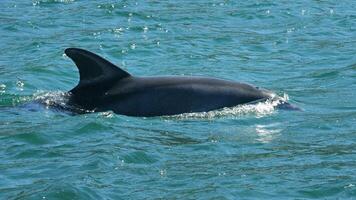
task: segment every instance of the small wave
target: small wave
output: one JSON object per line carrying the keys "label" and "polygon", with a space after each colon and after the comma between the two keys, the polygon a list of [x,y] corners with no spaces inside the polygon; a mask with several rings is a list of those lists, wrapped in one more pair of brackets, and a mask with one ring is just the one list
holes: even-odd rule
{"label": "small wave", "polygon": [[[16,106],[25,104],[33,102],[36,102],[42,104],[46,106],[57,105],[65,105],[68,101],[69,94],[64,92],[56,91],[58,92],[52,92],[38,91],[31,95],[24,95],[8,94],[4,94],[0,102],[2,102],[0,105],[5,106]],[[2,91],[0,90],[0,95]],[[0,89],[1,89],[1,85],[0,84]]]}
{"label": "small wave", "polygon": [[55,105],[55,104],[64,105],[68,102],[69,95],[67,92],[57,91],[53,92],[37,91],[33,96],[33,100],[38,101],[48,106]]}
{"label": "small wave", "polygon": [[44,106],[46,110],[47,109],[57,110],[61,111],[77,113],[84,113],[87,111],[84,111],[79,108],[74,107],[68,104],[69,99],[70,95],[69,93],[60,91],[50,92],[38,91],[33,95],[32,100],[33,101]]}
{"label": "small wave", "polygon": [[239,106],[225,108],[218,110],[211,111],[205,112],[187,113],[176,115],[171,116],[167,116],[167,118],[180,119],[211,119],[229,117],[236,117],[245,115],[250,114],[254,114],[258,117],[262,117],[268,115],[273,114],[277,106],[282,103],[288,101],[289,98],[287,94],[283,94],[283,97],[278,96],[276,95],[270,99],[269,99],[251,104],[237,105]]}
{"label": "small wave", "polygon": [[[262,101],[254,103],[246,104],[233,107],[229,107],[218,110],[210,111],[206,112],[186,113],[175,115],[169,116],[165,116],[162,118],[175,119],[211,119],[227,117],[235,117],[250,114],[255,114],[257,118],[272,114],[275,112],[277,106],[289,100],[288,94],[283,94],[282,97],[276,95],[269,99]],[[84,109],[74,107],[68,104],[69,99],[70,95],[68,92],[57,91],[53,92],[38,91],[31,97],[23,98],[19,100],[23,102],[33,101],[37,102],[45,106],[46,109],[57,109],[75,112],[76,113],[90,113],[95,111],[83,110]],[[102,112],[100,115],[111,118],[113,115],[112,110],[107,112]]]}
{"label": "small wave", "polygon": [[71,3],[75,1],[76,0],[36,0],[38,1],[33,1],[32,5],[35,6],[37,6],[41,4],[45,4],[56,3]]}
{"label": "small wave", "polygon": [[4,94],[6,91],[6,85],[4,84],[0,84],[0,94]]}

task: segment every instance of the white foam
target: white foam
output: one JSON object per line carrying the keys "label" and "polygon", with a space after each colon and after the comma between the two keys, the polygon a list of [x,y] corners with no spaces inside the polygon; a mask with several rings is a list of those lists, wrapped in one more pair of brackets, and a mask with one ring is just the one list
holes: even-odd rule
{"label": "white foam", "polygon": [[34,94],[33,95],[32,100],[38,101],[45,105],[48,110],[51,106],[59,105],[65,107],[68,101],[69,94],[67,92],[57,91],[46,92],[44,91],[38,91]]}
{"label": "white foam", "polygon": [[189,113],[179,114],[180,115],[167,116],[167,118],[188,119],[209,119],[225,117],[233,117],[245,115],[250,114],[255,114],[257,118],[258,117],[261,117],[272,114],[275,112],[276,106],[288,100],[289,99],[287,94],[283,94],[283,97],[281,97],[276,95],[270,99],[252,104],[246,104],[228,108],[223,108],[223,109],[206,112]]}
{"label": "white foam", "polygon": [[[270,99],[252,104],[246,104],[228,108],[206,112],[187,113],[176,115],[168,116],[164,116],[164,118],[185,119],[210,119],[228,117],[235,117],[249,114],[253,114],[257,117],[263,117],[274,113],[276,108],[280,103],[288,101],[289,98],[287,94],[283,94],[283,97],[275,95]],[[68,100],[69,94],[66,92],[58,91],[52,92],[38,91],[33,95],[32,99],[27,98],[25,99],[21,99],[20,101],[38,100],[42,103],[48,108],[52,106],[58,105],[66,107]],[[107,112],[102,112],[101,116],[112,118],[113,114],[111,110]],[[86,112],[94,112],[92,111],[83,111]]]}

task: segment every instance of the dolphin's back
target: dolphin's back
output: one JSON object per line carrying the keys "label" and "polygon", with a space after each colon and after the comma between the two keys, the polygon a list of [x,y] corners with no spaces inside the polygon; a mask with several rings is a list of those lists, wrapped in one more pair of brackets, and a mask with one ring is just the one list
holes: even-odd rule
{"label": "dolphin's back", "polygon": [[181,77],[170,76],[166,77],[131,77],[118,82],[106,94],[104,100],[103,105],[109,105],[104,110],[111,108],[114,112],[127,115],[140,116],[148,116],[171,115],[183,113],[208,111],[250,102],[259,99],[267,98],[266,94],[251,85],[218,79],[201,77]]}

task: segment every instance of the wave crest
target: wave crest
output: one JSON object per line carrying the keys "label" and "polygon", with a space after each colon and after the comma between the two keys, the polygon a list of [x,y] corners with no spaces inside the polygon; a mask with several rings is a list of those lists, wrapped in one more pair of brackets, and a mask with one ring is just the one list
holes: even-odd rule
{"label": "wave crest", "polygon": [[288,101],[289,99],[288,95],[284,93],[282,97],[277,95],[276,95],[270,99],[269,99],[251,104],[238,105],[238,106],[231,107],[227,107],[219,110],[215,110],[206,112],[186,113],[177,115],[169,116],[166,117],[168,118],[187,119],[210,119],[226,117],[236,117],[249,114],[254,114],[258,116],[256,117],[262,117],[268,115],[273,114],[276,109],[276,107],[284,102]]}

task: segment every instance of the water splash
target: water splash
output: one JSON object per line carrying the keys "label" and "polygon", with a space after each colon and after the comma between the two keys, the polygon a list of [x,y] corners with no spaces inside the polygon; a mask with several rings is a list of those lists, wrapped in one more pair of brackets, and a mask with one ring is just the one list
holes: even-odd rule
{"label": "water splash", "polygon": [[25,84],[24,81],[18,78],[18,80],[16,82],[17,89],[20,91],[23,91],[24,89]]}
{"label": "water splash", "polygon": [[288,101],[289,98],[287,94],[283,94],[283,96],[281,97],[276,95],[274,96],[270,99],[252,104],[246,104],[228,108],[223,108],[223,109],[206,112],[188,113],[170,116],[166,116],[167,118],[186,119],[209,119],[228,117],[236,117],[245,115],[250,114],[255,114],[257,118],[263,117],[274,113],[277,106],[282,103]]}
{"label": "water splash", "polygon": [[64,105],[68,102],[69,95],[67,92],[57,91],[53,92],[37,91],[33,96],[33,100],[42,102],[43,103],[48,106],[55,105],[55,104]]}
{"label": "water splash", "polygon": [[72,114],[77,113],[85,113],[89,111],[87,111],[73,106],[69,104],[68,103],[70,95],[69,93],[60,91],[51,92],[37,91],[32,97],[31,99],[32,103],[36,103],[42,105],[45,109],[49,109],[57,111],[67,112]]}
{"label": "water splash", "polygon": [[113,118],[115,114],[115,113],[111,111],[106,111],[108,112],[100,112],[99,115],[100,117],[109,118]]}
{"label": "water splash", "polygon": [[[209,120],[217,118],[232,117],[236,117],[251,114],[255,114],[257,118],[263,117],[274,113],[277,106],[286,102],[289,98],[287,94],[283,94],[282,97],[276,95],[269,99],[255,103],[240,105],[234,107],[224,108],[223,109],[205,112],[187,113],[169,116],[163,116],[163,118],[170,119],[207,119]],[[14,105],[32,101],[39,103],[45,106],[46,109],[56,109],[70,111],[77,113],[91,113],[96,111],[94,110],[86,110],[69,105],[68,103],[70,95],[68,92],[56,91],[54,92],[38,91],[31,96],[27,96],[22,98],[17,98]],[[102,112],[98,115],[108,118],[112,118],[114,114],[111,110],[106,112]]]}
{"label": "water splash", "polygon": [[6,91],[6,85],[4,84],[0,84],[0,94],[4,94]]}
{"label": "water splash", "polygon": [[33,1],[32,4],[34,6],[39,6],[40,4],[47,3],[71,3],[75,1],[76,0],[35,0],[37,1]]}
{"label": "water splash", "polygon": [[94,110],[88,110],[69,104],[70,94],[71,93],[60,91],[50,92],[38,91],[33,95],[31,100],[37,103],[44,105],[45,108],[64,112],[72,114],[77,114],[92,113],[96,111]]}

